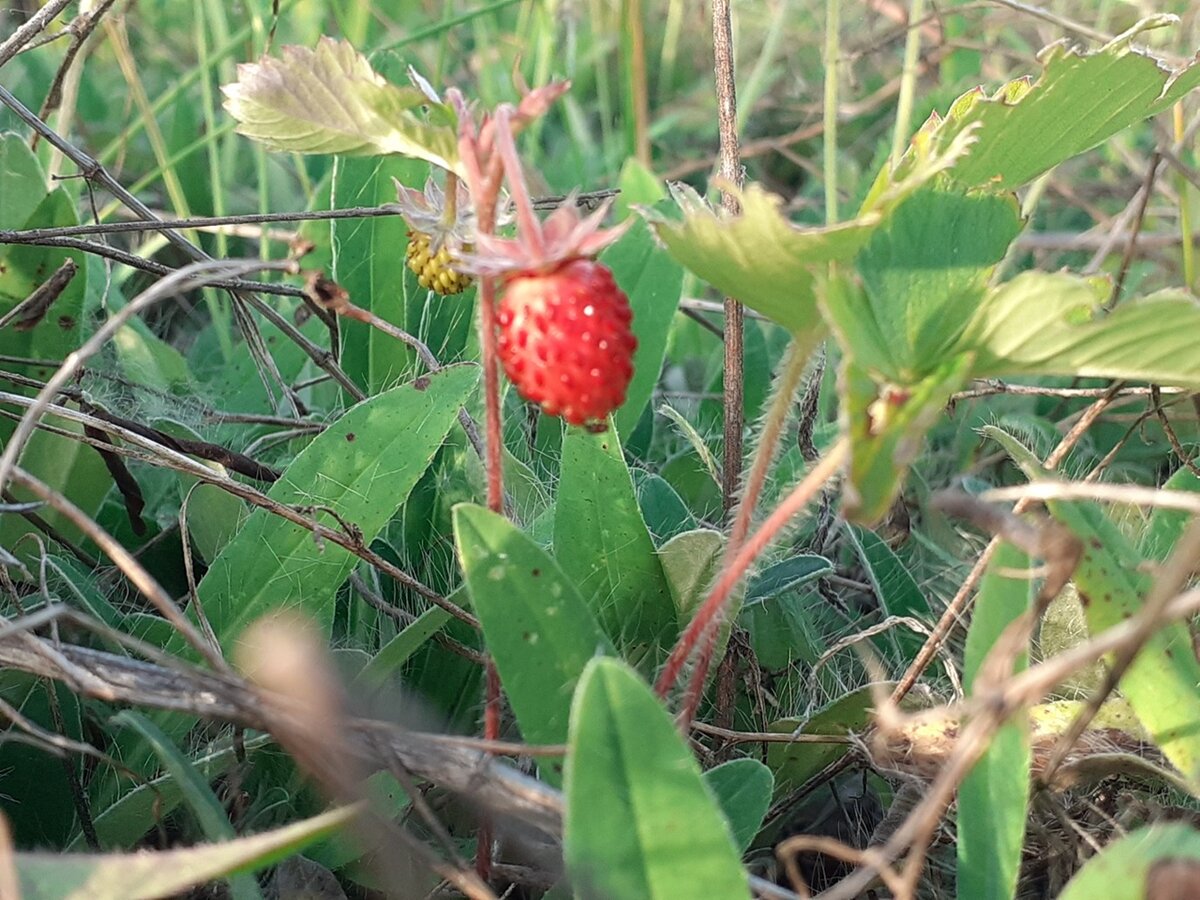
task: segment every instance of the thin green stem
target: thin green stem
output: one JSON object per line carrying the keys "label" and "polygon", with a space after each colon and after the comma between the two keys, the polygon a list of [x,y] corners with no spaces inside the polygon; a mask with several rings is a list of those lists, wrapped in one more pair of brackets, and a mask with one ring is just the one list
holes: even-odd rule
{"label": "thin green stem", "polygon": [[838,86],[840,63],[840,16],[839,11],[841,0],[826,0],[824,59],[824,100],[823,123],[824,184],[826,209],[826,223],[832,225],[839,221],[837,164],[838,142],[837,120],[838,116]]}
{"label": "thin green stem", "polygon": [[908,21],[909,25],[906,37],[903,67],[899,91],[891,160],[893,166],[897,165],[907,146],[909,138],[921,40],[921,31],[920,24],[924,16],[925,0],[912,0]]}
{"label": "thin green stem", "polygon": [[[1179,214],[1181,233],[1181,243],[1182,265],[1184,286],[1191,291],[1200,290],[1197,280],[1194,239],[1191,210],[1192,188],[1187,178],[1181,175],[1178,179],[1179,205]],[[1183,105],[1181,101],[1176,103],[1173,109],[1173,118],[1174,140],[1177,145],[1182,145],[1185,139],[1185,126]]]}

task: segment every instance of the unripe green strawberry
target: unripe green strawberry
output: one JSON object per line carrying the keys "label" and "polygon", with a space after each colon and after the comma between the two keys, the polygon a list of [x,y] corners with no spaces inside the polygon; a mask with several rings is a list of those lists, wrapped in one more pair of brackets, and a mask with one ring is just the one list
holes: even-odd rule
{"label": "unripe green strawberry", "polygon": [[608,415],[623,403],[633,372],[633,355],[638,343],[630,328],[632,314],[626,294],[617,286],[608,267],[592,259],[575,258],[549,271],[514,272],[508,275],[497,313],[499,329],[498,352],[506,373],[523,397],[541,407],[544,412],[593,431],[604,431]]}
{"label": "unripe green strawberry", "polygon": [[460,293],[470,286],[473,280],[470,276],[459,271],[455,267],[453,258],[447,246],[443,243],[435,252],[431,252],[430,235],[411,229],[408,233],[409,240],[406,252],[407,265],[416,275],[420,284],[427,289],[442,295],[452,295]]}

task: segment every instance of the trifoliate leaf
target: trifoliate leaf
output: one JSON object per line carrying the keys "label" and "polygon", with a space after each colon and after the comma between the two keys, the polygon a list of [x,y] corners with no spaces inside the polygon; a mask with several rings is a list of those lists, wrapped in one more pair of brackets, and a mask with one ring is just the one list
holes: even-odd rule
{"label": "trifoliate leaf", "polygon": [[280,59],[265,57],[258,62],[239,66],[237,81],[222,88],[226,96],[225,108],[238,121],[239,132],[275,150],[292,152],[361,155],[397,153],[427,161],[449,170],[458,171],[457,134],[454,115],[448,106],[434,104],[419,87],[396,87],[374,71],[367,59],[347,43],[322,36],[316,48],[284,47]]}

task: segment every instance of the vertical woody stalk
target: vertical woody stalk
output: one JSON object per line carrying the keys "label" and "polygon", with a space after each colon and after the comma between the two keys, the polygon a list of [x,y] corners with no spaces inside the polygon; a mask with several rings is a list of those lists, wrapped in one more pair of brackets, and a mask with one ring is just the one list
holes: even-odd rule
{"label": "vertical woody stalk", "polygon": [[[724,448],[722,482],[723,508],[727,514],[735,507],[741,478],[744,422],[744,325],[743,306],[736,300],[728,296],[724,301],[724,357],[723,390]],[[740,213],[740,203],[735,193],[727,188],[742,186],[742,168],[740,162],[737,128],[737,112],[730,0],[713,0],[712,11],[715,80],[718,99],[719,153],[719,175],[722,180],[722,205],[730,216]]]}
{"label": "vertical woody stalk", "polygon": [[[499,368],[497,348],[495,299],[496,293],[495,275],[484,274],[480,276],[478,293],[481,360],[484,369],[485,413],[485,463],[488,508],[495,512],[503,514],[502,443]],[[460,153],[466,172],[466,177],[476,215],[477,230],[480,235],[493,235],[495,230],[497,201],[500,187],[501,166],[494,154],[481,152],[482,135],[477,134],[464,100],[456,91],[449,94],[460,115]],[[500,680],[493,659],[488,655],[485,671],[484,739],[498,740],[500,732]],[[476,856],[476,872],[480,879],[487,881],[491,871],[492,828],[485,817],[478,830]]]}

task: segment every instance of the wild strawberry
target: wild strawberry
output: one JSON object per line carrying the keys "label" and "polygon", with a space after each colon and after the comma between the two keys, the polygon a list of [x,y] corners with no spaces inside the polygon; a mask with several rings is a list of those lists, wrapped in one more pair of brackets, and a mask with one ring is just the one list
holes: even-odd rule
{"label": "wild strawberry", "polygon": [[440,187],[430,177],[423,193],[396,182],[399,209],[409,226],[406,262],[422,286],[441,295],[461,294],[474,280],[460,269],[460,255],[471,250],[471,236],[474,224],[465,190],[455,178],[454,201],[448,201]]}
{"label": "wild strawberry", "polygon": [[527,93],[518,107],[503,105],[476,130],[461,94],[450,96],[460,115],[459,151],[471,195],[481,208],[495,208],[501,168],[511,193],[517,226],[515,238],[500,238],[487,229],[476,234],[476,251],[463,257],[470,272],[498,278],[503,292],[495,312],[497,352],[505,371],[522,396],[540,405],[543,411],[594,431],[604,431],[608,415],[623,402],[633,373],[632,357],[638,344],[630,328],[632,315],[628,299],[616,284],[609,269],[593,258],[624,231],[629,223],[610,229],[600,228],[607,204],[583,219],[572,195],[543,222],[536,217],[514,140],[514,131],[541,113],[567,86],[561,83]]}
{"label": "wild strawberry", "polygon": [[609,269],[591,257],[620,234],[625,228],[602,229],[598,226],[608,207],[604,207],[582,219],[572,196],[543,222],[536,220],[530,203],[523,210],[519,192],[529,202],[523,183],[515,182],[510,169],[509,178],[517,208],[518,233],[515,240],[478,235],[479,250],[467,259],[473,271],[499,276],[503,289],[497,312],[498,352],[506,374],[524,398],[541,406],[543,412],[592,431],[605,431],[607,415],[623,403],[633,373],[632,358],[638,342],[631,331],[632,314],[626,294],[617,286]]}
{"label": "wild strawberry", "polygon": [[622,404],[633,373],[632,358],[638,342],[629,328],[633,316],[626,296],[616,284],[609,269],[595,260],[577,257],[548,272],[518,272],[507,277],[498,311],[499,338],[498,350],[505,372],[524,398],[541,406],[543,412],[595,431],[604,431],[608,414]]}

